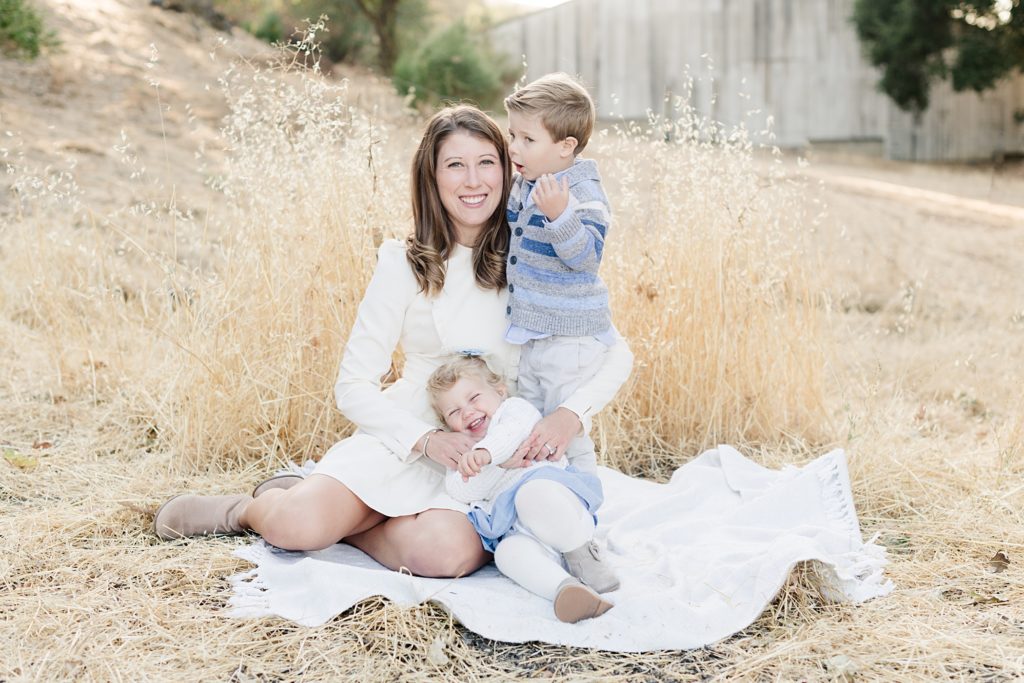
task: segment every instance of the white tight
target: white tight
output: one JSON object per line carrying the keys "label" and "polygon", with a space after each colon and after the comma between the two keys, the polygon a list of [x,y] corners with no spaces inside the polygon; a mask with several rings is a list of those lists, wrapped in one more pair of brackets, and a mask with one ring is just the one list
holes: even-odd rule
{"label": "white tight", "polygon": [[494,554],[496,565],[501,572],[531,592],[553,601],[558,587],[568,576],[558,556],[583,545],[592,538],[595,530],[593,518],[574,492],[553,480],[533,479],[522,485],[516,494],[515,505],[519,523],[537,538],[524,534],[513,534],[501,540]]}

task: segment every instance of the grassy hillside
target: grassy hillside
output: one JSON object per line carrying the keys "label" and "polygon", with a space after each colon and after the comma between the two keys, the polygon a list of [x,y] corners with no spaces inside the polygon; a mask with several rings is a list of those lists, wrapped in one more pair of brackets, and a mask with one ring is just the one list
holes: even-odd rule
{"label": "grassy hillside", "polygon": [[[422,123],[371,74],[349,69],[330,81],[300,69],[277,69],[281,57],[243,33],[221,34],[195,19],[126,0],[87,2],[42,3],[65,48],[32,64],[0,60],[0,199],[0,517],[3,636],[0,679],[251,679],[466,680],[515,677],[656,680],[703,678],[1007,679],[1021,676],[1024,434],[1024,283],[1024,222],[1002,196],[1022,196],[1024,178],[995,170],[877,165],[812,165],[751,148],[741,134],[681,115],[668,145],[662,128],[610,127],[590,143],[609,185],[616,220],[602,272],[612,291],[615,318],[638,357],[633,379],[594,427],[604,464],[660,480],[706,447],[728,441],[768,466],[804,462],[832,445],[847,448],[861,525],[889,550],[894,595],[859,606],[822,604],[799,570],[761,619],[734,638],[698,651],[625,656],[547,646],[500,644],[477,638],[430,604],[409,610],[371,599],[323,627],[308,630],[276,619],[228,621],[221,611],[230,593],[224,577],[247,567],[230,553],[244,538],[159,543],[150,533],[150,511],[172,492],[242,492],[284,462],[314,458],[350,428],[331,403],[338,358],[380,240],[409,229],[407,165]],[[1010,564],[990,561],[1001,550]]]}

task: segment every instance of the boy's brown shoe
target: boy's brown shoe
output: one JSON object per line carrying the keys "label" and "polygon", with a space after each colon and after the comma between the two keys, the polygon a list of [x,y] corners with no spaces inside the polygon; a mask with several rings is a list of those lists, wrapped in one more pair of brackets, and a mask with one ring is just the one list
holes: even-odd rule
{"label": "boy's brown shoe", "polygon": [[591,540],[577,548],[562,554],[568,568],[568,572],[599,593],[604,593],[616,590],[620,587],[619,580],[603,560],[596,542]]}
{"label": "boy's brown shoe", "polygon": [[245,531],[238,521],[240,515],[252,498],[248,495],[208,496],[182,494],[169,499],[158,509],[154,517],[154,531],[161,540],[170,540],[186,537],[210,535],[238,535]]}
{"label": "boy's brown shoe", "polygon": [[591,588],[582,584],[577,578],[569,577],[560,584],[553,604],[555,615],[561,622],[574,623],[599,616],[612,608],[613,604],[603,599]]}

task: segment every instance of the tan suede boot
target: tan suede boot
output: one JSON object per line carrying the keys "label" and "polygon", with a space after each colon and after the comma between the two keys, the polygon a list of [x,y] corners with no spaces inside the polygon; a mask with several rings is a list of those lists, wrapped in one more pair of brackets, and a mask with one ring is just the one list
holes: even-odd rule
{"label": "tan suede boot", "polygon": [[210,535],[237,535],[246,531],[238,522],[240,514],[253,499],[248,495],[208,496],[185,494],[174,497],[165,502],[157,511],[154,517],[154,531],[161,540],[170,540],[186,537]]}
{"label": "tan suede boot", "polygon": [[568,572],[599,593],[604,593],[616,590],[620,587],[619,581],[608,565],[603,561],[597,543],[592,540],[575,549],[561,554],[568,568]]}
{"label": "tan suede boot", "polygon": [[254,498],[271,489],[289,489],[294,486],[303,481],[304,477],[294,474],[280,474],[266,479],[255,487],[252,494]]}
{"label": "tan suede boot", "polygon": [[599,616],[612,608],[613,604],[601,598],[598,594],[575,578],[571,577],[563,581],[559,586],[553,605],[556,617],[562,622],[573,623]]}

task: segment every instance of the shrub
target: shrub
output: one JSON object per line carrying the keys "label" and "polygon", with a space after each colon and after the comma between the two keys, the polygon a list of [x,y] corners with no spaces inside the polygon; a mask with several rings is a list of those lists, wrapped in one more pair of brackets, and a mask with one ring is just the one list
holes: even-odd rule
{"label": "shrub", "polygon": [[254,36],[268,43],[278,43],[282,41],[285,36],[285,27],[281,17],[276,11],[270,11],[265,13],[257,26],[250,31]]}
{"label": "shrub", "polygon": [[43,48],[56,46],[58,43],[55,32],[46,29],[37,10],[25,0],[0,0],[0,52],[19,58],[35,59]]}
{"label": "shrub", "polygon": [[328,15],[326,32],[318,36],[321,50],[332,61],[338,62],[371,63],[375,61],[373,54],[372,27],[366,19],[355,10],[345,16],[337,12]]}
{"label": "shrub", "polygon": [[466,24],[460,21],[431,37],[415,51],[403,53],[396,65],[393,82],[397,90],[404,95],[410,94],[416,104],[429,103],[433,104],[449,101],[471,100],[483,106],[494,103],[502,88],[502,69],[497,57],[471,36]]}

